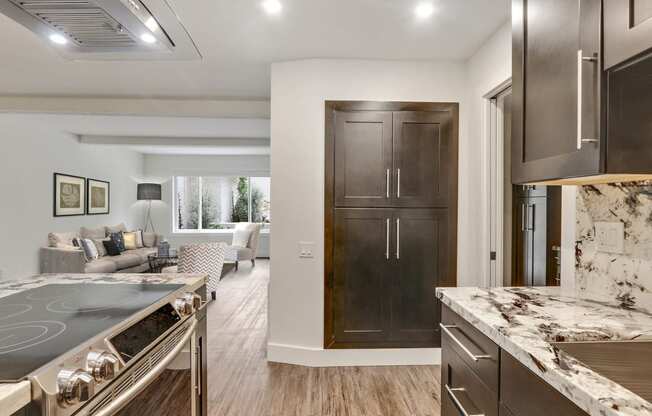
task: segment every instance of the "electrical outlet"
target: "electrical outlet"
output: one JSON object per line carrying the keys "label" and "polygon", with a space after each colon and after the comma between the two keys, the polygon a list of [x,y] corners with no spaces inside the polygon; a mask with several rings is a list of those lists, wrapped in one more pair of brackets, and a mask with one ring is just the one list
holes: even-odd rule
{"label": "electrical outlet", "polygon": [[624,250],[624,224],[621,222],[595,222],[595,235],[598,251],[603,252],[621,254]]}
{"label": "electrical outlet", "polygon": [[302,258],[312,258],[314,257],[314,253],[315,243],[313,242],[299,242],[299,257]]}

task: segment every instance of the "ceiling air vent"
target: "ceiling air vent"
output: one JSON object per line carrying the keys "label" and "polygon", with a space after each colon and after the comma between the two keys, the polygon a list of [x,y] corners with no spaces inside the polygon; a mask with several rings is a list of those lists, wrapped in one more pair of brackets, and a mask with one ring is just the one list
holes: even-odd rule
{"label": "ceiling air vent", "polygon": [[[37,34],[51,44],[64,55],[73,59],[198,59],[200,55],[187,32],[165,0],[148,0],[149,6],[139,0],[0,0],[0,11]],[[177,36],[178,42],[172,41]]]}

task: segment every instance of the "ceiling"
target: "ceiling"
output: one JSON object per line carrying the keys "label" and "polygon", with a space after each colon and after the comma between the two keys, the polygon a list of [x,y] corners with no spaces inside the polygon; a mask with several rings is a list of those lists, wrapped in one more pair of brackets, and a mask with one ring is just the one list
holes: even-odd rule
{"label": "ceiling", "polygon": [[471,56],[497,28],[509,18],[510,0],[432,0],[436,12],[429,18],[420,20],[415,17],[414,9],[419,0],[281,0],[284,8],[279,15],[269,16],[263,10],[259,0],[168,0],[204,58],[193,61],[132,61],[108,62],[71,61],[63,58],[46,42],[5,16],[0,14],[0,54],[0,95],[42,95],[206,98],[229,97],[270,97],[270,64],[274,62],[313,58],[341,58],[409,60],[465,59]]}

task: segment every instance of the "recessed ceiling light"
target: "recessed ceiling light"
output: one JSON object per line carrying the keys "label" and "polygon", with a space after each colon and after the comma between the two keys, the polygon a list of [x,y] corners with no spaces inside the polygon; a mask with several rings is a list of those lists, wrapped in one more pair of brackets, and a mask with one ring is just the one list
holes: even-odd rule
{"label": "recessed ceiling light", "polygon": [[277,14],[281,12],[283,6],[279,0],[265,0],[262,2],[262,6],[267,13],[270,14]]}
{"label": "recessed ceiling light", "polygon": [[143,33],[140,37],[143,42],[151,44],[156,43],[157,40],[152,34],[148,33]]}
{"label": "recessed ceiling light", "polygon": [[418,4],[415,9],[415,14],[418,18],[423,19],[430,17],[434,12],[435,10],[433,4],[429,2],[425,1]]}
{"label": "recessed ceiling light", "polygon": [[62,45],[66,44],[69,41],[63,35],[55,33],[56,34],[51,34],[49,37],[50,41],[57,44]]}
{"label": "recessed ceiling light", "polygon": [[151,16],[145,21],[145,26],[150,30],[153,32],[155,32],[159,27],[159,26],[155,19]]}

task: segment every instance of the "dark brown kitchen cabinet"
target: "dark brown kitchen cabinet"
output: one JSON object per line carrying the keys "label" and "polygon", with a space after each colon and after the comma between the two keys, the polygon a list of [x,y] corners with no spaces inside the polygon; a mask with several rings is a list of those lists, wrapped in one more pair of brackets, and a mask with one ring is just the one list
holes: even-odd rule
{"label": "dark brown kitchen cabinet", "polygon": [[324,348],[390,348],[435,347],[440,345],[438,306],[433,295],[436,286],[455,286],[456,280],[458,103],[363,102],[327,101],[325,120],[326,131],[325,150],[325,271]]}
{"label": "dark brown kitchen cabinet", "polygon": [[600,0],[513,0],[513,67],[512,178],[514,183],[528,183],[560,178],[595,175],[600,172],[599,133],[600,129],[599,84],[600,79],[599,62],[600,42]]}
{"label": "dark brown kitchen cabinet", "polygon": [[333,297],[334,301],[334,338],[339,343],[350,346],[433,346],[439,343],[439,320],[433,288],[439,286],[441,277],[447,274],[447,238],[448,232],[447,209],[417,209],[337,208],[335,213]]}
{"label": "dark brown kitchen cabinet", "polygon": [[652,159],[648,151],[652,136],[646,109],[652,102],[652,84],[650,78],[652,63],[652,0],[512,0],[513,50],[512,182],[522,184],[576,185],[652,179]]}
{"label": "dark brown kitchen cabinet", "polygon": [[442,323],[445,327],[442,333],[441,416],[479,415],[520,416],[544,416],[553,415],[576,416],[586,416],[586,413],[508,353],[500,348],[471,324],[446,306],[442,306]]}
{"label": "dark brown kitchen cabinet", "polygon": [[392,195],[393,201],[393,206],[421,206],[425,207],[438,206],[446,206],[448,202],[448,191],[449,176],[451,172],[449,155],[451,143],[450,139],[452,124],[452,114],[447,111],[431,112],[404,111],[393,113],[393,120],[394,133],[393,138],[393,161],[394,183]]}
{"label": "dark brown kitchen cabinet", "polygon": [[360,207],[369,207],[388,206],[391,197],[392,145],[392,113],[372,111],[366,112],[339,112],[335,112],[335,129],[336,133],[335,152],[335,202],[337,206]]}
{"label": "dark brown kitchen cabinet", "polygon": [[553,415],[576,416],[587,416],[585,412],[505,351],[501,351],[500,386],[500,403],[514,416],[546,416]]}
{"label": "dark brown kitchen cabinet", "polygon": [[337,209],[335,215],[334,260],[334,319],[335,337],[339,342],[352,344],[387,341],[389,337],[391,278],[387,266],[394,253],[390,253],[394,230],[392,222],[392,209]]}
{"label": "dark brown kitchen cabinet", "polygon": [[652,48],[652,0],[606,0],[604,4],[604,39],[605,69],[611,68]]}
{"label": "dark brown kitchen cabinet", "polygon": [[447,262],[448,254],[447,236],[448,232],[448,214],[446,209],[402,209],[394,211],[392,229],[393,235],[391,261],[394,267],[390,267],[391,290],[388,295],[391,299],[391,332],[390,337],[392,341],[422,343],[431,345],[437,342],[439,318],[435,298],[432,294],[432,288],[444,283],[442,278],[449,275]]}

